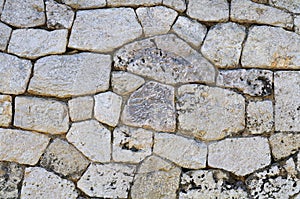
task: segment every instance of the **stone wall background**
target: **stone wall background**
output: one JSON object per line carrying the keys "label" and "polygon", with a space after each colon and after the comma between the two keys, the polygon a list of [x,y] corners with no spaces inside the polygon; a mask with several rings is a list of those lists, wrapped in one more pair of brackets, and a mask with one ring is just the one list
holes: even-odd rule
{"label": "stone wall background", "polygon": [[0,0],[0,198],[49,199],[126,198],[206,198],[293,198],[300,199],[300,32],[300,0],[84,0]]}

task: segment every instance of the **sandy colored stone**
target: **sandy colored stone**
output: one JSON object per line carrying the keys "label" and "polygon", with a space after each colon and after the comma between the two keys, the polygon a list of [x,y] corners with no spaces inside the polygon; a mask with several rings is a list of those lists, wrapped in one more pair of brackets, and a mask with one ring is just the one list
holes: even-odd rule
{"label": "sandy colored stone", "polygon": [[77,49],[101,52],[108,52],[113,50],[137,38],[142,35],[142,28],[138,22],[134,10],[131,8],[110,8],[108,9],[102,9],[88,10],[78,11],[72,29],[69,42],[68,47]]}
{"label": "sandy colored stone", "polygon": [[279,8],[285,9],[291,12],[295,13],[300,14],[300,0],[269,0],[270,5],[272,5]]}
{"label": "sandy colored stone", "polygon": [[194,84],[190,84],[188,85],[184,85],[178,88],[178,92],[176,108],[177,109],[179,126],[179,133],[185,134],[201,140],[217,140],[238,132],[244,129],[245,125],[245,100],[242,95],[236,93],[225,89]]}
{"label": "sandy colored stone", "polygon": [[1,20],[6,23],[16,27],[31,27],[43,25],[45,23],[44,2],[43,0],[21,0],[23,1],[15,0],[6,0],[2,12],[1,16]]}
{"label": "sandy colored stone", "polygon": [[299,132],[300,130],[300,91],[299,93],[300,87],[300,71],[277,71],[274,75],[275,109],[275,131],[294,131]]}
{"label": "sandy colored stone", "polygon": [[63,3],[72,7],[76,9],[85,9],[98,8],[105,7],[106,5],[106,0],[59,0]]}
{"label": "sandy colored stone", "polygon": [[269,165],[271,162],[270,148],[267,139],[262,137],[250,137],[248,138],[233,138],[227,139],[213,143],[208,146],[208,164],[210,167],[223,169],[232,172],[236,175],[240,176],[244,176],[253,172],[259,169]]}
{"label": "sandy colored stone", "polygon": [[167,6],[179,12],[184,12],[186,9],[186,4],[185,0],[163,0],[163,5]]}
{"label": "sandy colored stone", "polygon": [[196,51],[193,49],[186,43],[171,33],[166,35],[157,36],[139,41],[126,45],[117,51],[114,56],[114,68],[122,70],[126,70],[135,74],[143,76],[163,83],[170,84],[185,83],[192,82],[213,83],[215,76],[215,70],[212,64]]}
{"label": "sandy colored stone", "polygon": [[122,101],[122,97],[110,91],[107,92],[98,94],[94,96],[95,102],[94,113],[95,117],[99,122],[104,123],[110,126],[115,126],[118,124],[121,110]]}
{"label": "sandy colored stone", "polygon": [[25,92],[30,77],[32,66],[31,62],[28,60],[21,59],[15,56],[3,53],[0,52],[0,77],[1,75],[0,82],[0,91],[1,93],[10,94],[21,94]]}
{"label": "sandy colored stone", "polygon": [[23,164],[35,165],[38,161],[42,154],[46,148],[50,139],[46,136],[41,134],[27,131],[8,129],[0,129],[0,161],[13,161],[18,163]]}
{"label": "sandy colored stone", "polygon": [[93,97],[89,96],[83,96],[85,97],[80,97],[74,98],[68,101],[69,112],[71,120],[74,121],[79,121],[89,119],[93,118],[92,117],[94,105],[94,101]]}
{"label": "sandy colored stone", "polygon": [[198,169],[206,167],[207,148],[206,144],[202,142],[198,142],[192,139],[188,139],[184,137],[172,134],[164,133],[156,133],[154,139],[154,147],[153,152],[160,156],[168,159],[181,167],[192,169]]}
{"label": "sandy colored stone", "polygon": [[138,199],[142,198],[144,199],[161,198],[176,199],[176,192],[179,187],[180,176],[181,170],[174,165],[156,156],[150,156],[145,159],[140,166],[140,167],[135,176],[133,184],[131,190],[131,199]]}
{"label": "sandy colored stone", "polygon": [[46,9],[47,23],[47,27],[50,29],[62,29],[66,28],[67,29],[71,28],[73,21],[75,13],[73,11],[70,7],[62,4],[60,4],[53,0],[47,0],[46,2],[45,0]]}
{"label": "sandy colored stone", "polygon": [[21,191],[21,199],[39,199],[43,198],[64,199],[76,199],[78,195],[77,191],[76,191],[74,183],[68,180],[63,179],[51,172],[49,172],[44,169],[40,167],[29,167],[25,169],[25,173]]}
{"label": "sandy colored stone", "polygon": [[239,90],[246,94],[253,96],[266,96],[271,95],[273,90],[272,88],[273,76],[273,72],[268,70],[252,69],[247,70],[243,69],[239,69],[235,70],[220,70],[217,79],[217,86],[225,87],[230,88],[234,88]]}
{"label": "sandy colored stone", "polygon": [[282,69],[300,69],[300,61],[299,56],[300,50],[299,46],[300,42],[300,38],[298,34],[288,31],[278,27],[264,26],[253,26],[249,31],[248,37],[245,43],[244,49],[242,55],[242,66],[246,68],[259,68]]}
{"label": "sandy colored stone", "polygon": [[5,50],[8,44],[9,39],[12,31],[12,28],[11,28],[5,24],[0,22],[0,50],[3,51]]}
{"label": "sandy colored stone", "polygon": [[60,54],[65,52],[66,50],[68,31],[66,30],[62,30],[48,31],[41,29],[17,29],[13,30],[11,38],[8,47],[8,52],[25,58],[35,59],[42,56],[53,54]]}
{"label": "sandy colored stone", "polygon": [[15,107],[14,122],[14,126],[29,130],[39,131],[44,133],[53,134],[63,134],[67,132],[69,128],[69,118],[67,106],[65,103],[58,101],[50,99],[45,99],[33,97],[19,96],[15,98]]}
{"label": "sandy colored stone", "polygon": [[80,54],[66,55],[55,55],[42,58],[35,63],[35,68],[33,76],[30,82],[28,91],[33,94],[40,95],[48,95],[58,97],[68,97],[72,96],[94,94],[97,92],[108,90],[109,85],[111,66],[111,60],[109,55],[105,55],[92,53],[78,53]]}
{"label": "sandy colored stone", "polygon": [[109,6],[152,6],[157,5],[162,3],[162,0],[107,0],[108,7]]}
{"label": "sandy colored stone", "polygon": [[295,15],[294,18],[294,24],[295,32],[299,34],[300,36],[300,15]]}
{"label": "sandy colored stone", "polygon": [[122,122],[126,125],[147,128],[152,129],[157,131],[170,132],[174,132],[176,127],[175,111],[174,96],[174,88],[170,86],[151,81],[146,83],[138,90],[131,94],[124,108],[121,118]]}
{"label": "sandy colored stone", "polygon": [[87,170],[81,178],[77,183],[78,188],[80,189],[89,196],[93,197],[114,198],[128,198],[128,193],[134,176],[135,166],[112,163],[102,165],[98,164],[91,164]]}
{"label": "sandy colored stone", "polygon": [[145,80],[143,78],[133,74],[127,72],[121,71],[113,71],[112,73],[112,77],[111,81],[113,92],[114,92],[120,95],[126,95],[131,93],[140,87],[145,83]]}
{"label": "sandy colored stone", "polygon": [[126,126],[120,126],[116,128],[115,128],[113,132],[113,146],[112,144],[113,149],[112,154],[113,160],[117,162],[138,163],[148,156],[151,155],[152,151],[153,141],[153,132],[151,131],[140,128],[134,128]]}
{"label": "sandy colored stone", "polygon": [[109,130],[105,128],[105,127],[95,120],[82,121],[84,122],[73,123],[66,137],[68,141],[72,144],[87,157],[91,160],[97,162],[109,162],[111,158],[111,134]]}
{"label": "sandy colored stone", "polygon": [[144,33],[146,37],[155,35],[164,34],[168,32],[169,31],[177,16],[177,12],[169,8],[162,6],[157,6],[155,7],[141,7],[136,10],[137,15],[139,20],[140,21],[143,28]]}
{"label": "sandy colored stone", "polygon": [[11,124],[12,118],[12,100],[11,96],[7,95],[0,95],[0,126],[3,127],[7,127]]}
{"label": "sandy colored stone", "polygon": [[199,47],[203,41],[205,36],[206,36],[207,30],[206,26],[203,25],[195,20],[189,19],[188,17],[180,16],[177,19],[176,23],[173,25],[172,29],[177,35],[188,43],[197,47]]}

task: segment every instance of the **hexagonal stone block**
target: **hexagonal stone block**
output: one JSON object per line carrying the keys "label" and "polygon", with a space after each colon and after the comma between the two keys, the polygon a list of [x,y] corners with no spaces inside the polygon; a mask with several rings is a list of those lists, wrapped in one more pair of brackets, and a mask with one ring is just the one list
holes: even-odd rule
{"label": "hexagonal stone block", "polygon": [[69,112],[71,120],[74,121],[79,121],[89,119],[93,118],[92,117],[94,106],[94,101],[93,97],[89,96],[83,96],[85,97],[80,97],[74,98],[68,101]]}
{"label": "hexagonal stone block", "polygon": [[11,123],[12,119],[12,100],[11,96],[7,95],[0,95],[0,126],[4,127],[8,127]]}
{"label": "hexagonal stone block", "polygon": [[127,72],[121,71],[113,71],[112,73],[112,77],[111,81],[113,92],[114,92],[120,95],[126,95],[131,93],[137,89],[142,85],[146,82],[145,81],[143,78],[133,74]]}

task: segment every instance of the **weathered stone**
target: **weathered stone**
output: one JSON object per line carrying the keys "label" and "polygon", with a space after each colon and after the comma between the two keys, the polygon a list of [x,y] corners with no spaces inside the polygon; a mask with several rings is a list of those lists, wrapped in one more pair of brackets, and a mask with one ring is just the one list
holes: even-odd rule
{"label": "weathered stone", "polygon": [[167,6],[171,8],[180,12],[184,12],[186,9],[186,4],[185,0],[163,0],[163,5]]}
{"label": "weathered stone", "polygon": [[147,128],[152,129],[158,131],[170,132],[174,132],[176,127],[175,109],[174,100],[174,88],[170,86],[151,81],[145,84],[139,89],[133,93],[132,93],[125,106],[122,115],[121,119],[124,124],[132,126]]}
{"label": "weathered stone", "polygon": [[300,71],[279,71],[275,73],[274,78],[275,105],[275,131],[300,131],[300,92],[299,93],[300,87]]}
{"label": "weathered stone", "polygon": [[197,47],[198,48],[201,44],[202,43],[207,32],[207,28],[206,27],[195,20],[192,20],[186,17],[180,16],[177,19],[176,23],[173,25],[172,29],[177,35],[188,43]]}
{"label": "weathered stone", "polygon": [[298,151],[297,159],[297,163],[296,161],[297,165],[297,168],[295,168],[299,171],[297,172],[300,172],[300,153]]}
{"label": "weathered stone", "polygon": [[81,9],[96,8],[105,7],[106,5],[106,0],[60,0],[61,2],[70,6],[76,9]]}
{"label": "weathered stone", "polygon": [[273,157],[277,160],[283,158],[287,157],[299,151],[300,147],[300,134],[294,133],[296,134],[290,133],[276,133],[270,136],[269,140]]}
{"label": "weathered stone", "polygon": [[157,6],[155,7],[141,7],[136,10],[137,15],[141,24],[143,28],[144,33],[146,37],[155,35],[164,34],[168,32],[169,31],[177,16],[177,12],[171,9],[167,8],[163,6]]}
{"label": "weathered stone", "polygon": [[46,9],[47,23],[47,27],[51,29],[62,29],[67,28],[67,29],[71,28],[73,22],[74,16],[75,15],[71,8],[65,5],[57,3],[56,1],[52,0],[47,0],[46,2],[45,0]]}
{"label": "weathered stone", "polygon": [[215,76],[215,70],[212,64],[196,51],[191,48],[188,44],[184,42],[173,34],[158,36],[134,42],[125,46],[116,52],[114,56],[114,67],[117,69],[126,70],[133,73],[150,78],[163,83],[170,84],[193,82],[213,83]]}
{"label": "weathered stone", "polygon": [[8,127],[11,123],[12,119],[12,100],[11,96],[7,95],[0,95],[0,126],[4,127]]}
{"label": "weathered stone", "polygon": [[253,134],[261,134],[267,132],[271,132],[272,129],[274,124],[273,117],[273,105],[272,101],[250,101],[248,105],[247,106],[247,116],[246,114],[247,120],[247,129]]}
{"label": "weathered stone", "polygon": [[226,199],[224,198],[239,199],[244,199],[249,198],[242,181],[232,180],[228,174],[220,170],[196,170],[194,171],[190,171],[183,174],[181,180],[181,186],[179,195],[179,199],[189,199],[193,198],[202,199],[208,199],[219,198]]}
{"label": "weathered stone", "polygon": [[217,67],[222,68],[234,68],[238,66],[242,49],[242,44],[246,35],[245,28],[246,27],[230,22],[218,24],[212,27],[209,31],[202,46],[201,51],[204,56],[214,63]]}
{"label": "weathered stone", "polygon": [[37,163],[43,152],[46,148],[50,139],[47,136],[33,132],[17,130],[9,129],[0,129],[0,161],[13,161],[21,164],[25,164],[34,165]]}
{"label": "weathered stone", "polygon": [[86,97],[80,97],[74,98],[68,101],[69,111],[70,117],[72,121],[79,121],[89,119],[93,118],[92,117],[94,105],[94,101],[93,97],[89,96],[84,96]]}
{"label": "weathered stone", "polygon": [[106,52],[111,51],[139,37],[142,33],[142,29],[136,18],[134,10],[130,8],[112,8],[110,9],[100,9],[92,10],[78,11],[76,17],[72,30],[68,47],[73,48],[84,50],[94,51],[101,52]]}
{"label": "weathered stone", "polygon": [[51,170],[64,176],[73,177],[71,178],[76,178],[80,177],[84,170],[88,167],[89,163],[89,162],[75,147],[71,145],[67,142],[59,139],[55,139],[48,147],[41,159],[40,164],[43,167]]}
{"label": "weathered stone", "polygon": [[225,0],[213,0],[215,1],[207,0],[189,0],[188,2],[187,15],[192,18],[194,18],[200,21],[218,22],[227,21],[229,17],[229,6],[227,1]]}
{"label": "weathered stone", "polygon": [[300,0],[269,0],[269,3],[274,6],[277,7],[281,8],[286,9],[291,12],[300,14]]}
{"label": "weathered stone", "polygon": [[31,27],[43,25],[45,23],[44,2],[43,0],[24,0],[20,1],[18,0],[6,0],[4,6],[1,16],[1,20],[6,23],[16,27]]}
{"label": "weathered stone", "polygon": [[107,0],[108,7],[109,6],[152,6],[157,5],[162,3],[162,0]]}
{"label": "weathered stone", "polygon": [[71,143],[88,158],[93,161],[100,162],[109,162],[111,158],[111,132],[98,122],[93,120],[86,121],[77,123],[73,123],[66,137],[69,142]]}
{"label": "weathered stone", "polygon": [[271,94],[272,94],[272,92],[273,72],[268,70],[251,69],[249,70],[242,69],[239,69],[235,70],[221,70],[217,78],[217,86],[220,86],[230,88],[234,88],[239,90],[246,94],[253,96],[267,96]]}
{"label": "weathered stone", "polygon": [[19,165],[15,163],[5,162],[0,162],[0,198],[3,199],[9,199],[18,198],[18,187],[23,177],[24,169]]}
{"label": "weathered stone", "polygon": [[244,176],[253,172],[254,171],[264,167],[271,163],[271,158],[269,145],[267,139],[262,137],[252,137],[248,138],[237,138],[227,139],[214,143],[210,144],[208,147],[208,165],[211,167],[224,169],[230,171],[239,176]]}
{"label": "weathered stone", "polygon": [[31,62],[28,60],[21,59],[15,56],[3,53],[0,53],[0,77],[1,75],[0,82],[0,91],[1,93],[12,94],[21,94],[25,92],[30,77],[32,66]]}
{"label": "weathered stone", "polygon": [[98,94],[94,96],[95,101],[94,114],[95,117],[99,122],[104,123],[110,126],[115,126],[118,124],[121,110],[122,101],[122,97],[110,91],[107,92]]}
{"label": "weathered stone", "polygon": [[19,55],[17,56],[33,59],[43,56],[53,54],[57,54],[64,53],[66,50],[68,30],[62,30],[48,31],[40,29],[18,29],[13,31],[8,47],[8,52],[14,54]]}
{"label": "weathered stone", "polygon": [[192,139],[188,139],[178,135],[163,133],[156,133],[154,139],[154,147],[153,152],[160,156],[168,159],[181,167],[193,169],[198,169],[206,167],[207,147],[205,143],[199,142]]}
{"label": "weathered stone", "polygon": [[121,162],[138,163],[144,159],[147,156],[151,155],[152,151],[153,141],[153,132],[140,128],[134,128],[125,126],[121,126],[114,129],[113,134],[113,149],[112,156],[114,161]]}
{"label": "weathered stone", "polygon": [[300,38],[298,34],[288,31],[278,27],[264,26],[255,26],[250,28],[247,40],[246,40],[244,48],[242,55],[242,66],[248,68],[261,68],[284,69],[300,69],[300,58],[299,60],[300,47],[299,49]]}
{"label": "weathered stone", "polygon": [[178,88],[177,104],[176,108],[178,112],[179,129],[179,133],[182,133],[186,135],[192,136],[198,139],[209,140],[218,140],[244,129],[245,123],[245,100],[242,95],[241,95],[229,90],[201,85],[193,84],[188,85],[184,85]]}
{"label": "weathered stone", "polygon": [[69,118],[68,111],[67,107],[65,103],[50,99],[45,99],[32,97],[19,96],[15,98],[15,106],[14,125],[21,128],[25,129],[38,131],[51,134],[62,134],[67,132],[69,128]]}
{"label": "weathered stone", "polygon": [[12,30],[13,29],[3,23],[0,22],[0,50],[3,51],[5,50],[8,44],[8,43]]}
{"label": "weathered stone", "polygon": [[0,0],[0,15],[1,17],[3,7],[4,5],[4,0]]}
{"label": "weathered stone", "polygon": [[296,15],[295,17],[294,15],[294,22],[295,32],[299,34],[300,34],[300,15]]}
{"label": "weathered stone", "polygon": [[131,198],[134,199],[142,198],[146,199],[157,198],[161,198],[176,199],[176,192],[179,187],[180,175],[181,172],[179,168],[168,162],[156,156],[150,156],[143,161],[135,177],[134,182],[131,189]]}
{"label": "weathered stone", "polygon": [[34,73],[30,83],[28,91],[33,94],[44,95],[48,95],[58,97],[67,97],[81,95],[93,94],[97,92],[106,91],[109,87],[109,83],[111,67],[111,60],[109,55],[105,55],[92,53],[78,53],[80,54],[66,55],[54,55],[39,59],[36,63]]}
{"label": "weathered stone", "polygon": [[251,0],[232,0],[231,3],[231,15],[230,17],[232,21],[240,22],[241,23],[247,23],[266,24],[270,25],[283,27],[292,29],[293,25],[293,20],[292,15],[286,12],[276,8],[269,6],[252,2]]}
{"label": "weathered stone", "polygon": [[58,176],[39,167],[30,167],[25,169],[24,180],[22,185],[21,196],[22,199],[38,199],[43,198],[76,199],[78,195],[77,191],[76,191],[74,183],[65,179],[63,179]]}
{"label": "weathered stone", "polygon": [[135,168],[135,166],[118,164],[114,163],[109,163],[111,164],[106,164],[102,165],[98,164],[91,164],[87,170],[78,182],[77,185],[79,189],[80,189],[89,196],[93,197],[116,198],[128,198],[128,194],[130,186],[133,180]]}
{"label": "weathered stone", "polygon": [[112,77],[111,81],[113,92],[114,92],[120,95],[126,95],[131,93],[140,87],[145,83],[145,80],[142,78],[136,75],[122,71],[115,71],[113,72],[112,73]]}

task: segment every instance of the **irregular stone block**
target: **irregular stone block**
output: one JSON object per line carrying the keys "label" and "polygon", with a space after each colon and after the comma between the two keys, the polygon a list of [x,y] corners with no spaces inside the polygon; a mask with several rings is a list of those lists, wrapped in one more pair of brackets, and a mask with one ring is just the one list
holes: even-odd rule
{"label": "irregular stone block", "polygon": [[281,8],[286,9],[291,12],[295,13],[300,14],[300,1],[298,0],[291,0],[293,1],[287,0],[271,0],[269,1],[270,5],[274,5],[273,6]]}
{"label": "irregular stone block", "polygon": [[295,17],[294,15],[294,22],[295,32],[299,34],[300,34],[300,15],[296,15]]}
{"label": "irregular stone block", "polygon": [[109,6],[152,6],[157,5],[162,3],[162,0],[107,0],[108,7]]}
{"label": "irregular stone block", "polygon": [[89,96],[84,96],[86,97],[80,97],[74,98],[68,101],[69,112],[71,120],[74,121],[78,121],[90,119],[92,118],[93,111],[94,105],[94,101],[93,97]]}
{"label": "irregular stone block", "polygon": [[11,123],[12,119],[12,100],[11,96],[7,95],[0,95],[0,126],[4,127],[8,127]]}
{"label": "irregular stone block", "polygon": [[186,4],[185,0],[163,0],[163,5],[167,6],[179,12],[184,12],[186,9]]}
{"label": "irregular stone block", "polygon": [[72,9],[69,7],[65,5],[61,4],[58,3],[53,0],[47,0],[46,2],[45,0],[46,9],[47,23],[47,27],[50,29],[62,29],[66,28],[67,29],[71,28],[73,22],[74,16],[75,15]]}
{"label": "irregular stone block", "polygon": [[131,93],[140,87],[145,83],[145,80],[142,78],[136,75],[122,71],[113,71],[112,73],[112,77],[111,81],[113,92],[114,92],[120,95],[126,95]]}
{"label": "irregular stone block", "polygon": [[106,5],[106,0],[60,0],[61,2],[74,8],[75,9],[87,9],[96,8],[105,7]]}
{"label": "irregular stone block", "polygon": [[3,51],[5,50],[8,44],[9,39],[12,31],[12,28],[11,28],[5,24],[0,22],[0,50]]}

